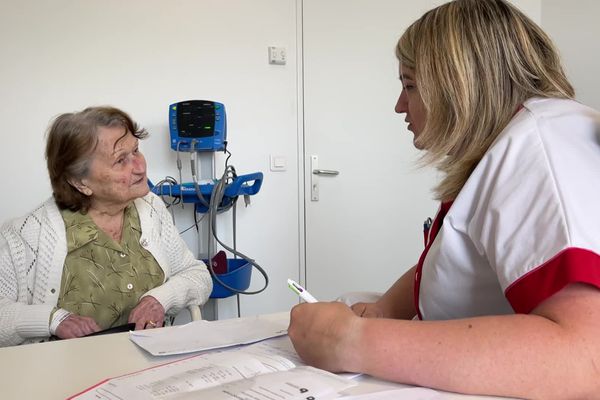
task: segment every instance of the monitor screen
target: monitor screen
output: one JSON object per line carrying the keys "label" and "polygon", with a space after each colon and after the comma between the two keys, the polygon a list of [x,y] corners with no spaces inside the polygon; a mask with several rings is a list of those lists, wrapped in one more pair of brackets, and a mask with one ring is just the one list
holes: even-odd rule
{"label": "monitor screen", "polygon": [[177,109],[177,126],[180,137],[191,138],[209,137],[214,135],[215,123],[215,107],[214,102],[197,100],[199,101],[188,101],[179,103]]}

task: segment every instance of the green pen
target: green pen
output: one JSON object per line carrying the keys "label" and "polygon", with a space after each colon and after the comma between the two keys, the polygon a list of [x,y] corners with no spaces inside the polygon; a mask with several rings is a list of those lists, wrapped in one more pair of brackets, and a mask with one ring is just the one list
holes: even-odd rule
{"label": "green pen", "polygon": [[305,302],[310,303],[315,303],[319,301],[314,297],[300,285],[292,279],[288,279],[287,282],[290,289],[304,300]]}

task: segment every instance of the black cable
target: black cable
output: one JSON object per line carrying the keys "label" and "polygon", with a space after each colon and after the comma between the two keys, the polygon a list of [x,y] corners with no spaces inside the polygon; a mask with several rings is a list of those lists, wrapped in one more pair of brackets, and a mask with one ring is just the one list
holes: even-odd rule
{"label": "black cable", "polygon": [[228,166],[229,159],[231,158],[232,154],[227,148],[228,142],[226,141],[224,141],[224,152],[228,155],[225,161],[225,170],[227,170]]}
{"label": "black cable", "polygon": [[179,233],[180,235],[183,234],[191,229],[195,227],[198,230],[199,225],[203,220],[205,216],[204,214],[198,221],[197,217],[194,218],[195,222],[194,224],[188,227]]}
{"label": "black cable", "polygon": [[[181,196],[173,196],[172,191],[173,186],[177,186],[178,184],[177,180],[170,176],[166,176],[165,178],[155,184],[155,188],[157,186],[159,195],[165,204],[167,208],[171,207],[171,206],[179,204],[181,201]],[[172,198],[173,200],[169,202],[165,200],[165,194],[163,194],[163,186],[169,183],[169,192],[168,196]]]}
{"label": "black cable", "polygon": [[[198,207],[197,203],[194,203],[194,217],[195,225],[197,233],[199,233],[199,228],[198,223],[199,225],[199,221],[197,218],[197,207]],[[200,220],[201,221],[204,217],[204,215]]]}
{"label": "black cable", "polygon": [[[178,184],[176,179],[170,176],[166,176],[165,178],[160,181],[155,185],[158,189],[159,196],[165,205],[168,210],[169,208],[172,218],[173,224],[176,224],[174,212],[172,206],[179,204],[182,200],[182,196],[174,196],[172,192],[174,186]],[[167,202],[163,193],[163,186],[167,184],[169,185],[169,192],[168,196],[173,200]]]}

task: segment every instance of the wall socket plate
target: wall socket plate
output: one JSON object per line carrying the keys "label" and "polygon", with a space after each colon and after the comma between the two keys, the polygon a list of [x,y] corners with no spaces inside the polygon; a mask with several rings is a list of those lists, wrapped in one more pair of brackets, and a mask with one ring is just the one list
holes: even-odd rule
{"label": "wall socket plate", "polygon": [[286,49],[285,47],[269,46],[268,48],[269,60],[269,64],[280,65],[285,65],[287,60]]}

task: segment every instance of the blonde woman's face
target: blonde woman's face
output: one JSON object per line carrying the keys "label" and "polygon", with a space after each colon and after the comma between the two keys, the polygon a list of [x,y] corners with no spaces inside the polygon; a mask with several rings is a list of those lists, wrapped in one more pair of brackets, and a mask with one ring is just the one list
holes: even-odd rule
{"label": "blonde woman's face", "polygon": [[[415,74],[413,70],[402,65],[400,65],[400,79],[402,83],[402,90],[395,107],[395,111],[400,114],[406,114],[405,120],[408,124],[408,128],[414,135],[413,143],[415,143],[415,139],[419,136],[425,126],[426,118],[426,114],[425,107],[421,98],[415,78]],[[416,143],[415,147],[420,148]]]}

